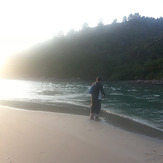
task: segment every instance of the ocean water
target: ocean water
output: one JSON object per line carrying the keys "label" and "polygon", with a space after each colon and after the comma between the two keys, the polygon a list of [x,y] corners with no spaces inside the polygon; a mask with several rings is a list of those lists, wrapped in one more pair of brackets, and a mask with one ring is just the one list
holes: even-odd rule
{"label": "ocean water", "polygon": [[[163,131],[163,85],[142,84],[138,83],[130,82],[105,82],[103,84],[107,96],[102,99],[102,109],[114,114],[121,116],[126,117],[130,119],[153,127],[159,129]],[[31,103],[31,102],[47,104],[51,105],[55,105],[56,103],[60,103],[77,105],[85,107],[90,107],[90,95],[88,91],[91,85],[91,82],[76,81],[77,82],[63,81],[40,81],[18,80],[8,80],[0,79],[0,100],[19,101],[27,102]]]}

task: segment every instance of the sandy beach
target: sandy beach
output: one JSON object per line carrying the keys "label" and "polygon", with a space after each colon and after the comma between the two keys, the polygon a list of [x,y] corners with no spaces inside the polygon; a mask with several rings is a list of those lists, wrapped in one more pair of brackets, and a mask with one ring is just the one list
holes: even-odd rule
{"label": "sandy beach", "polygon": [[0,163],[100,163],[163,163],[163,140],[153,138],[127,131],[111,125],[103,120],[99,121],[89,120],[89,117],[85,115],[79,115],[60,113],[40,111],[23,110],[10,107],[0,106]]}

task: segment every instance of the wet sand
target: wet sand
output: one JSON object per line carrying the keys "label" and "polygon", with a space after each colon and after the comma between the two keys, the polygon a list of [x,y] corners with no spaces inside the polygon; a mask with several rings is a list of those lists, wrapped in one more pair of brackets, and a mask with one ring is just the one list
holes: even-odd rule
{"label": "wet sand", "polygon": [[[67,113],[71,114],[84,115],[89,116],[89,107],[80,106],[68,104],[60,103],[52,103],[51,105],[49,104],[47,105],[33,102],[33,103],[17,101],[12,101],[0,100],[0,105],[9,106],[17,108],[30,110],[41,111],[52,112]],[[159,139],[163,140],[163,131],[160,131],[160,130],[132,120],[124,117],[123,116],[119,116],[115,114],[109,113],[102,110],[100,116],[109,124],[122,129],[132,132]]]}
{"label": "wet sand", "polygon": [[55,163],[53,162],[62,163],[99,163],[97,162],[106,163],[144,163],[163,163],[163,140],[149,137],[124,130],[118,127],[111,125],[104,120],[99,121],[89,120],[89,117],[85,115],[69,114],[52,112],[25,110],[11,107],[0,106],[0,162],[5,163]]}

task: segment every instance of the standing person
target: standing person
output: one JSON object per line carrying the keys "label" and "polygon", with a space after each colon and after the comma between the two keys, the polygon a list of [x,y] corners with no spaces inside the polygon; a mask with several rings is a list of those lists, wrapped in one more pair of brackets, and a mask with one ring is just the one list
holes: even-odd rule
{"label": "standing person", "polygon": [[99,117],[99,115],[101,108],[101,95],[105,96],[105,94],[102,83],[101,82],[102,79],[101,76],[99,76],[95,79],[97,80],[93,83],[91,89],[92,87],[91,96],[91,105],[90,114],[90,118],[91,120],[95,118],[96,119],[100,118]]}

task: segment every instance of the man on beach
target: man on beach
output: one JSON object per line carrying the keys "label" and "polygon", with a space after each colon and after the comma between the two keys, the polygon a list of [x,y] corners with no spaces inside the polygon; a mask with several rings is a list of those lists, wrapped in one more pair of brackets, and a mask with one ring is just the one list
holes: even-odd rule
{"label": "man on beach", "polygon": [[101,82],[102,79],[101,76],[99,76],[95,79],[97,80],[93,83],[91,89],[92,87],[91,96],[91,106],[90,113],[90,117],[91,121],[93,119],[97,119],[99,118],[99,114],[101,110],[101,95],[105,96],[105,94],[102,83]]}

